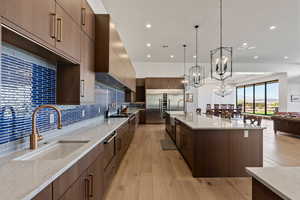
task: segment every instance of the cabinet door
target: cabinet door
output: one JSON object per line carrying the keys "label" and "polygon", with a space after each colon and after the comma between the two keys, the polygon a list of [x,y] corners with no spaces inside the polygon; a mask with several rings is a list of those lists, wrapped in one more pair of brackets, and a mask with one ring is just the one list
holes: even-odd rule
{"label": "cabinet door", "polygon": [[42,0],[44,1],[38,0],[1,0],[2,16],[11,22],[19,26],[28,32],[34,35],[44,41],[53,46],[55,45],[55,0]]}
{"label": "cabinet door", "polygon": [[69,189],[63,194],[59,200],[88,200],[88,196],[89,194],[88,192],[90,183],[86,172],[85,172],[77,179],[75,183],[73,183]]}
{"label": "cabinet door", "polygon": [[81,20],[81,24],[83,29],[88,36],[93,40],[95,40],[95,13],[94,15],[93,11],[86,0],[82,0]]}
{"label": "cabinet door", "polygon": [[83,87],[81,91],[81,103],[94,103],[95,101],[95,75],[94,48],[94,41],[90,40],[88,36],[83,33],[82,32],[81,43],[81,65],[80,72],[81,80],[82,82],[81,87]]}
{"label": "cabinet door", "polygon": [[57,3],[56,10],[57,18],[56,22],[57,28],[56,27],[57,32],[56,41],[56,48],[66,53],[74,58],[79,61],[80,59],[80,46],[81,32],[80,28],[64,10]]}
{"label": "cabinet door", "polygon": [[31,200],[52,200],[52,184],[51,184],[48,186],[42,191]]}
{"label": "cabinet door", "polygon": [[81,23],[81,0],[56,0],[59,5],[70,15],[77,25],[80,25]]}
{"label": "cabinet door", "polygon": [[100,155],[96,160],[88,169],[88,177],[90,185],[89,188],[89,195],[88,193],[89,198],[87,199],[92,200],[101,200],[103,199],[104,191],[104,179],[103,160],[103,155]]}

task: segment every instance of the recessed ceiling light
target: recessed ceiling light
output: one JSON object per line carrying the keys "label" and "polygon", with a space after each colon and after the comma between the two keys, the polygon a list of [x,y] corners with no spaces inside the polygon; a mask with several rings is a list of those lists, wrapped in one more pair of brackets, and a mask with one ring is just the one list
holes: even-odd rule
{"label": "recessed ceiling light", "polygon": [[152,26],[151,24],[146,24],[146,28],[150,29]]}
{"label": "recessed ceiling light", "polygon": [[269,28],[270,30],[274,30],[278,27],[274,26],[270,26]]}
{"label": "recessed ceiling light", "polygon": [[244,44],[243,42],[243,46],[248,46],[248,43],[245,42]]}
{"label": "recessed ceiling light", "polygon": [[259,57],[260,56],[254,56],[253,58],[257,60]]}
{"label": "recessed ceiling light", "polygon": [[146,45],[147,47],[151,47],[151,43],[147,43]]}
{"label": "recessed ceiling light", "polygon": [[170,55],[170,58],[174,58],[174,55]]}
{"label": "recessed ceiling light", "polygon": [[151,54],[149,54],[148,53],[147,58],[151,58]]}
{"label": "recessed ceiling light", "polygon": [[250,46],[252,47],[248,47],[248,50],[256,49],[256,47],[254,46]]}
{"label": "recessed ceiling light", "polygon": [[284,56],[284,60],[285,58],[286,60],[290,58],[288,56]]}
{"label": "recessed ceiling light", "polygon": [[194,54],[193,58],[197,58],[196,54],[195,56]]}

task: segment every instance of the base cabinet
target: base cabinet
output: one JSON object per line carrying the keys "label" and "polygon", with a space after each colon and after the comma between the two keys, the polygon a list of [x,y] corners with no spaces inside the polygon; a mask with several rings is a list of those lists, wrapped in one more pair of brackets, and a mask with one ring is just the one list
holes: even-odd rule
{"label": "base cabinet", "polygon": [[52,200],[52,184],[47,187],[31,200]]}
{"label": "base cabinet", "polygon": [[245,167],[262,167],[263,161],[263,129],[252,130],[248,130],[248,136],[244,136],[244,130],[193,130],[184,124],[177,120],[175,123],[176,137],[175,142],[179,151],[191,169],[192,173],[194,177],[245,177],[249,176],[246,172]]}
{"label": "base cabinet", "polygon": [[252,199],[255,200],[283,200],[283,199],[268,188],[264,185],[258,181],[254,178],[252,178]]}

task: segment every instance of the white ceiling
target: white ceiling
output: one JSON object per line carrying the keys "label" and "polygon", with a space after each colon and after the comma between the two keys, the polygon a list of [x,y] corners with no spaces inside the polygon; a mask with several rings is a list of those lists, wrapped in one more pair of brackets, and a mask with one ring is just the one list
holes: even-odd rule
{"label": "white ceiling", "polygon": [[[122,0],[102,0],[105,8],[112,16],[114,22],[115,22],[130,56],[134,62],[183,62],[183,52],[182,43],[188,44],[188,61],[193,63],[193,57],[195,50],[194,40],[195,35],[193,26],[199,23],[200,27],[199,38],[200,58],[201,62],[209,62],[209,50],[217,47],[219,42],[219,0],[130,0],[126,1]],[[300,63],[300,5],[299,0],[224,0],[224,45],[234,47],[234,61],[247,63],[251,62],[268,63]],[[247,50],[237,50],[245,42],[257,49]],[[152,29],[146,29],[144,25],[151,22]],[[268,28],[273,25],[278,27],[272,31]],[[169,45],[169,48],[162,48],[161,45]],[[152,47],[146,47],[146,43],[151,43]],[[252,58],[256,55],[260,58],[256,60]],[[147,59],[147,54],[151,54],[151,58]],[[284,56],[289,56],[288,60],[284,60]],[[96,2],[101,0],[88,0]],[[98,2],[93,5],[98,7]],[[170,58],[171,53],[175,58]]]}

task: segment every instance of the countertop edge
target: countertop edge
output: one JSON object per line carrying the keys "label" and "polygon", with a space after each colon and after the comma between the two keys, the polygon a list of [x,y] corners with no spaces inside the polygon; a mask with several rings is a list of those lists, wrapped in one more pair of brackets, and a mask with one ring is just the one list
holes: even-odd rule
{"label": "countertop edge", "polygon": [[[103,137],[99,140],[97,141],[91,146],[83,152],[77,157],[69,163],[68,164],[68,165],[60,170],[44,183],[40,185],[41,186],[37,188],[32,191],[24,197],[23,196],[22,200],[30,200],[33,198],[48,186],[55,180],[65,172],[69,169],[77,162],[86,155],[93,149],[102,142],[103,142],[104,139],[111,134],[129,120],[129,118],[124,118],[124,121],[120,123],[113,129],[109,132]],[[137,111],[133,113],[135,114],[139,111]]]}
{"label": "countertop edge", "polygon": [[253,169],[248,167],[247,166],[246,171],[247,173],[257,180],[262,184],[272,191],[273,192],[285,200],[293,200],[292,198],[288,197],[288,196],[277,189],[269,183],[261,178],[251,170]]}
{"label": "countertop edge", "polygon": [[191,127],[188,123],[183,120],[179,118],[177,117],[179,116],[174,116],[174,118],[181,122],[190,128],[190,129],[195,130],[263,130],[267,128],[265,127],[256,127],[240,128],[220,128],[216,127],[216,128],[209,127],[197,128]]}

